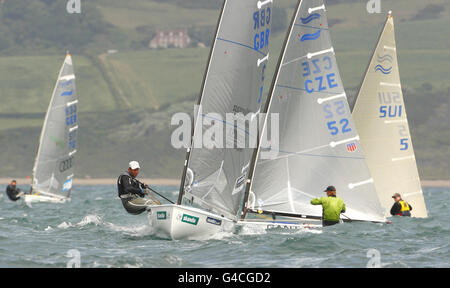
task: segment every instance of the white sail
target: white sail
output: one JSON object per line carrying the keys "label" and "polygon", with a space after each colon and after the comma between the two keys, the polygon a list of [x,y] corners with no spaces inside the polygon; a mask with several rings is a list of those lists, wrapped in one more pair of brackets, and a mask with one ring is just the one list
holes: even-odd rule
{"label": "white sail", "polygon": [[[381,222],[385,221],[384,214],[377,197],[374,185],[359,142],[359,135],[354,125],[344,89],[339,73],[328,27],[325,5],[322,0],[304,0],[299,2],[279,62],[265,112],[269,115],[276,112],[279,116],[279,151],[271,150],[277,155],[269,159],[261,159],[261,152],[267,147],[261,147],[257,153],[251,166],[253,170],[247,190],[247,212],[263,211],[314,219],[321,218],[323,208],[309,204],[312,198],[325,196],[324,189],[329,185],[334,185],[337,189],[338,196],[343,199],[347,207],[344,219]],[[265,133],[272,134],[266,120],[267,131],[264,130],[261,139],[265,139]]]}
{"label": "white sail", "polygon": [[41,133],[39,148],[33,170],[32,193],[58,198],[69,198],[72,187],[72,181],[74,174],[74,162],[77,144],[78,124],[78,102],[75,89],[75,78],[71,56],[67,55],[60,71],[51,99],[46,115]]}
{"label": "white sail", "polygon": [[[262,109],[264,90],[264,75],[267,65],[273,0],[225,0],[219,20],[198,103],[201,107],[197,113],[192,134],[192,146],[187,152],[177,205],[161,205],[153,206],[148,209],[149,220],[156,234],[173,239],[189,239],[208,238],[222,231],[232,232],[242,205],[249,165],[254,149],[249,146],[239,147],[241,136],[250,141],[252,139],[257,142],[258,132],[251,133],[245,125],[257,121],[258,117],[252,117],[243,123],[238,120],[255,115]],[[227,145],[223,147],[205,147],[201,145],[202,137],[212,126],[219,127],[225,135]],[[232,120],[227,119],[227,114],[232,115]]]}
{"label": "white sail", "polygon": [[[188,150],[179,196],[178,204],[182,204],[183,199],[195,203],[204,208],[225,215],[229,218],[234,219],[240,210],[250,161],[254,148],[248,146],[238,147],[241,136],[245,139],[257,141],[257,131],[252,134],[246,126],[248,121],[256,123],[258,117],[244,118],[249,115],[256,115],[263,105],[264,84],[264,75],[269,57],[268,52],[272,14],[272,1],[244,0],[226,0],[223,7],[203,84],[202,90],[198,103],[201,107],[196,119],[193,135],[192,148]],[[221,142],[222,147],[207,147],[201,144],[202,138],[214,124],[223,132],[226,144]],[[227,114],[233,115],[234,120],[228,121]]]}
{"label": "white sail", "polygon": [[389,14],[361,85],[353,111],[353,117],[360,136],[360,140],[366,154],[367,162],[371,172],[381,204],[386,210],[386,216],[390,216],[389,211],[394,202],[391,196],[395,193],[400,193],[404,199],[413,207],[411,214],[415,217],[427,217],[427,212],[423,196],[412,143],[402,91],[398,65],[393,16]]}

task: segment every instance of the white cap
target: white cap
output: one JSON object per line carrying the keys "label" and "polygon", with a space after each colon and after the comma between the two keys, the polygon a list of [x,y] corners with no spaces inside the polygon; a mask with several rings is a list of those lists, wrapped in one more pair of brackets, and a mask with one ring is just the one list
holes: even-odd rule
{"label": "white cap", "polygon": [[129,163],[129,168],[133,169],[131,170],[140,169],[139,163],[136,161],[132,161],[130,162]]}

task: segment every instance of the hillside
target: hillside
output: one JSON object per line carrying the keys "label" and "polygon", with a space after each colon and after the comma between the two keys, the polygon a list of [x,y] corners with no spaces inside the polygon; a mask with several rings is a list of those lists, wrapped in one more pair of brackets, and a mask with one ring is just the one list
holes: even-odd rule
{"label": "hillside", "polygon": [[[201,41],[208,43],[217,21],[221,1],[188,0],[184,1],[136,0],[91,0],[85,10],[92,10],[84,15],[70,15],[70,21],[65,19],[41,23],[41,16],[53,17],[51,12],[60,11],[61,6],[50,4],[50,12],[42,12],[48,1],[40,0],[28,9],[11,5],[18,2],[6,1],[0,9],[0,32],[0,73],[0,144],[2,148],[0,175],[19,177],[30,175],[37,147],[40,130],[57,74],[67,48],[72,51],[80,103],[80,126],[76,173],[80,177],[113,177],[122,171],[130,159],[141,160],[143,168],[142,177],[178,178],[181,173],[185,152],[170,147],[171,130],[170,117],[177,112],[192,113],[201,85],[209,49],[195,46],[185,49],[150,50],[146,46],[157,29],[188,28]],[[382,1],[382,14],[368,14],[365,7],[366,1],[330,1],[327,8],[335,50],[342,78],[349,95],[355,95],[388,9],[394,11],[401,76],[414,145],[421,177],[425,179],[450,179],[450,134],[449,130],[450,100],[450,38],[442,36],[450,34],[450,2],[443,0],[422,1],[410,0]],[[269,73],[273,73],[285,34],[284,29],[272,35]],[[275,6],[287,14],[278,25],[285,29],[295,6],[296,0],[275,1]],[[57,21],[70,25],[70,35],[79,39],[72,44],[67,37],[50,33]],[[12,18],[11,9],[22,9],[20,18]],[[41,27],[43,35],[37,31],[27,34],[31,25]],[[25,33],[29,38],[17,37],[21,33]],[[106,53],[113,48],[118,53]],[[88,22],[91,28],[85,29]]]}

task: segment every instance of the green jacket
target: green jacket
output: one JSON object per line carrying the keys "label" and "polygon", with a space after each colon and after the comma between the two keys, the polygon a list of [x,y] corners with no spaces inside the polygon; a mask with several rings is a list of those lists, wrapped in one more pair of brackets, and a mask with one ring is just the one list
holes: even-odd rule
{"label": "green jacket", "polygon": [[339,221],[340,219],[340,214],[344,212],[345,212],[345,205],[342,199],[338,197],[334,196],[330,196],[328,197],[324,197],[312,199],[311,202],[312,205],[322,205],[323,209],[323,220],[332,221]]}

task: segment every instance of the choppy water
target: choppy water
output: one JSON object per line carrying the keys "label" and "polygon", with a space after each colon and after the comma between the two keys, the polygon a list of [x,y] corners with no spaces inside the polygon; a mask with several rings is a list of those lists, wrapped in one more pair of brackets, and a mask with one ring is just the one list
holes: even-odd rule
{"label": "choppy water", "polygon": [[[385,267],[450,267],[450,212],[448,207],[450,188],[433,188],[423,189],[430,217],[426,219],[392,218],[392,224],[348,223],[325,228],[320,231],[287,231],[283,230],[261,231],[244,230],[239,234],[224,234],[210,240],[198,241],[172,241],[159,239],[153,236],[145,215],[134,216],[126,214],[116,196],[116,188],[112,186],[74,186],[72,201],[65,204],[36,203],[31,207],[9,201],[4,192],[5,186],[0,186],[0,267],[65,267],[79,258],[81,267],[365,267],[369,264]],[[158,187],[169,198],[176,199],[175,187]]]}

